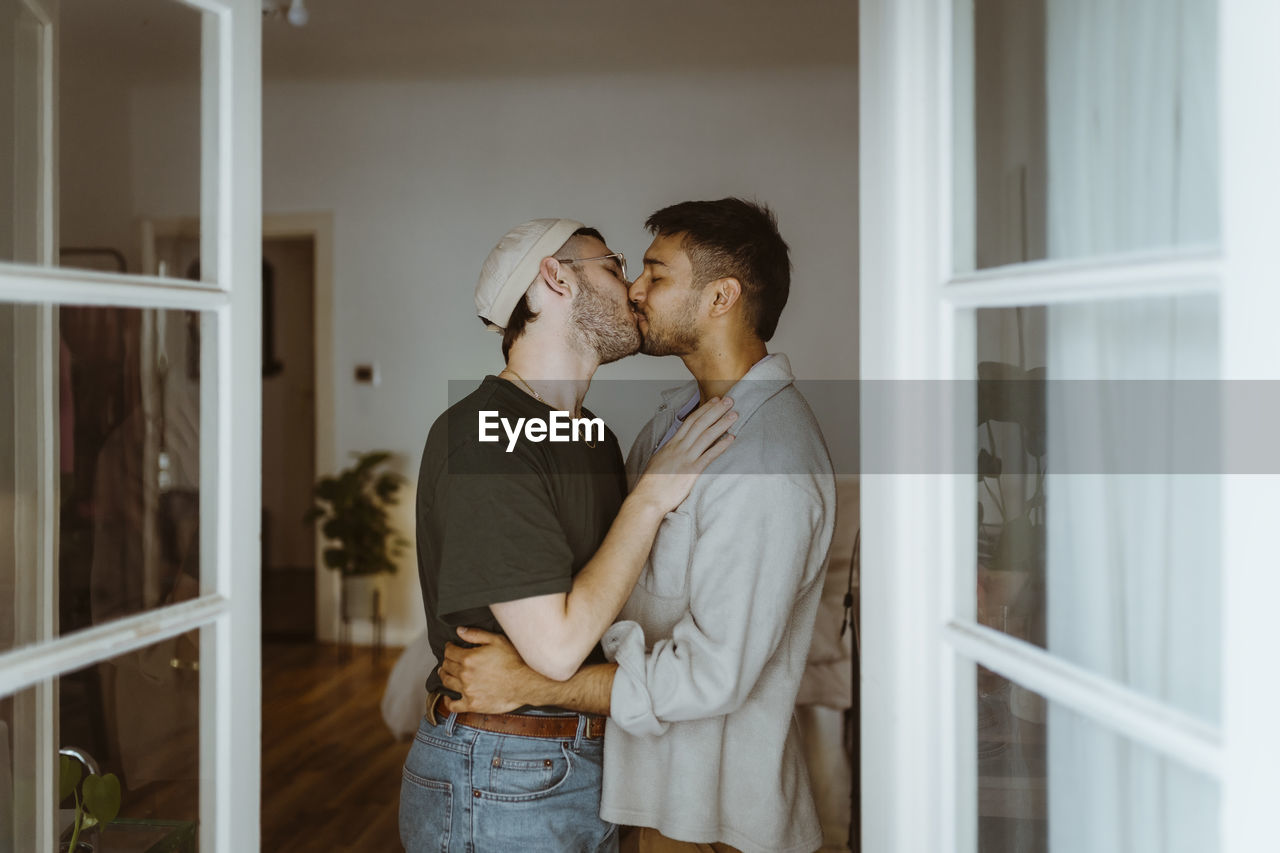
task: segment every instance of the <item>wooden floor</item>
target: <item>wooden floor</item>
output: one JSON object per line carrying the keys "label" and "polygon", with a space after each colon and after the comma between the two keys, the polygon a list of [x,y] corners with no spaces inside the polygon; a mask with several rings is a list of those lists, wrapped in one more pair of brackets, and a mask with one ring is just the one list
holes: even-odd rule
{"label": "wooden floor", "polygon": [[410,743],[395,741],[380,717],[380,702],[386,680],[400,650],[389,649],[374,663],[368,649],[355,649],[344,662],[333,645],[263,643],[262,853],[309,853],[313,851],[399,851],[397,816],[401,771]]}

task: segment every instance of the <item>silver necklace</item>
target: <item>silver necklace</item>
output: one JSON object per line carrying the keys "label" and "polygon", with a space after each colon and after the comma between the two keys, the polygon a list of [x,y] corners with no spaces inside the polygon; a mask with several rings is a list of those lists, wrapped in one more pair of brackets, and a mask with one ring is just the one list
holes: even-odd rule
{"label": "silver necklace", "polygon": [[[526,390],[536,399],[551,408],[555,408],[540,394],[521,376],[513,369],[508,366],[503,369],[500,373],[508,372],[523,385]],[[584,439],[584,443],[590,448],[594,449],[597,445],[592,441]]]}

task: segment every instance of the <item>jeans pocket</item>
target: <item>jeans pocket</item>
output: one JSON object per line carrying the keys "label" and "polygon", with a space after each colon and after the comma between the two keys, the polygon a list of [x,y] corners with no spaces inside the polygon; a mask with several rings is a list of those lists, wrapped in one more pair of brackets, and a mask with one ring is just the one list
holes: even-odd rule
{"label": "jeans pocket", "polygon": [[565,744],[555,741],[544,741],[531,747],[525,739],[504,738],[492,755],[487,790],[483,793],[492,799],[525,801],[552,794],[567,781],[572,771],[571,753]]}
{"label": "jeans pocket", "polygon": [[402,845],[407,853],[425,853],[432,851],[447,853],[451,835],[452,803],[452,783],[425,779],[406,769],[402,772],[402,782],[399,813],[399,832]]}
{"label": "jeans pocket", "polygon": [[[530,743],[531,739],[509,737],[501,759],[522,761],[545,760],[558,752],[564,756],[566,773],[545,789],[523,794],[499,794],[479,790],[469,801],[475,853],[596,853],[612,827],[600,819],[602,756],[585,749],[575,752],[559,741],[545,741],[540,749]],[[495,749],[485,761],[490,764],[497,753]],[[490,766],[481,778],[488,778]]]}

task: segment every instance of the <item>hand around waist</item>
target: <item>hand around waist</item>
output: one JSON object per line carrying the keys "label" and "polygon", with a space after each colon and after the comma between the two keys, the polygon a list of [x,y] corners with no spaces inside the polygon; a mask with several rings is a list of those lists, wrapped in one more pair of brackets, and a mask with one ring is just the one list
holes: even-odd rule
{"label": "hand around waist", "polygon": [[446,712],[499,714],[506,713],[526,705],[546,704],[540,698],[540,688],[547,679],[528,667],[510,641],[504,636],[473,628],[458,628],[459,637],[475,646],[466,648],[450,643],[446,645],[444,658],[438,669],[443,685],[448,689],[460,694],[460,699],[441,698],[441,706]]}

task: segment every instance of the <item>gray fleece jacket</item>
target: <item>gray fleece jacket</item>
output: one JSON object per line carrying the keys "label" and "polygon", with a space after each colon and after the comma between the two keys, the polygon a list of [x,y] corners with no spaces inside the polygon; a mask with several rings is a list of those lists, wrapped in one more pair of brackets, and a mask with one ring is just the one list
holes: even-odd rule
{"label": "gray fleece jacket", "polygon": [[[663,521],[638,585],[602,642],[607,656],[619,665],[611,693],[611,716],[606,733],[602,817],[612,822],[653,827],[670,838],[703,843],[721,841],[748,853],[811,853],[823,844],[793,711],[812,633],[835,516],[835,482],[828,453],[815,418],[795,385],[787,358],[780,354],[757,363],[729,393],[739,414],[733,445],[700,477],[689,497]],[[626,464],[631,481],[641,474],[679,409],[698,390],[693,382],[665,393],[658,411],[636,440]]]}

